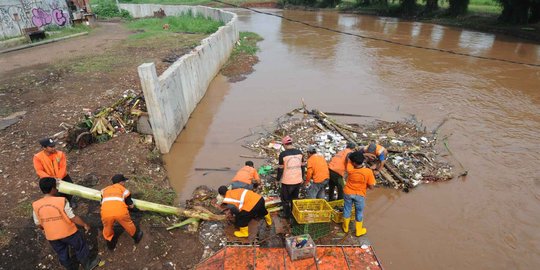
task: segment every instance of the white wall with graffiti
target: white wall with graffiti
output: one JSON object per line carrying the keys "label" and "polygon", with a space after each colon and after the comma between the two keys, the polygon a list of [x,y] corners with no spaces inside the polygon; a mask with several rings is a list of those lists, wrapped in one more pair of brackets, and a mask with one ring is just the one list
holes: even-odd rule
{"label": "white wall with graffiti", "polygon": [[62,27],[70,24],[70,18],[69,11],[66,0],[0,0],[0,39],[5,38],[22,35],[24,33],[24,29],[34,27],[42,28],[49,25],[53,25]]}

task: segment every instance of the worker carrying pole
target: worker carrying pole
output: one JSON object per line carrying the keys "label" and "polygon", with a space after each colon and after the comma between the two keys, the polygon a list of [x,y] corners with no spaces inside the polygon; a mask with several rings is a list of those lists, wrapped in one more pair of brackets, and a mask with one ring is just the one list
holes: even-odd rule
{"label": "worker carrying pole", "polygon": [[130,216],[128,208],[134,211],[138,211],[139,210],[135,207],[131,198],[131,193],[125,187],[125,182],[129,179],[121,174],[116,174],[111,179],[113,184],[104,188],[101,192],[102,199],[101,200],[101,217],[103,225],[103,235],[107,243],[108,250],[114,250],[115,246],[113,225],[114,226],[115,221],[119,223],[134,240],[137,245],[141,239],[144,233],[139,229],[137,229]]}
{"label": "worker carrying pole", "polygon": [[[39,178],[49,177],[68,182],[73,183],[73,182],[67,171],[67,159],[65,153],[61,151],[56,149],[56,142],[51,138],[44,138],[38,141],[41,146],[42,146],[42,150],[34,155],[33,159],[33,163],[35,171]],[[68,199],[72,208],[76,208],[77,206],[74,199],[72,195],[60,194]]]}
{"label": "worker carrying pole", "polygon": [[45,194],[44,197],[32,203],[33,211],[33,218],[35,223],[40,229],[44,231],[45,237],[49,242],[56,253],[62,266],[69,270],[75,269],[79,269],[78,265],[74,265],[69,253],[69,246],[73,250],[77,259],[82,265],[85,270],[90,270],[94,268],[99,264],[99,257],[92,258],[87,244],[82,233],[78,230],[76,225],[83,226],[86,232],[90,231],[90,226],[83,220],[74,214],[69,202],[63,197],[57,197],[56,179],[51,177],[40,178],[39,185],[41,191]]}
{"label": "worker carrying pole", "polygon": [[258,194],[250,190],[241,188],[230,190],[225,186],[220,186],[218,190],[219,194],[224,197],[222,202],[231,210],[235,218],[235,226],[239,227],[239,230],[234,232],[234,236],[241,238],[249,236],[248,225],[251,220],[264,217],[268,226],[271,226],[272,222],[271,216],[266,209],[264,198]]}

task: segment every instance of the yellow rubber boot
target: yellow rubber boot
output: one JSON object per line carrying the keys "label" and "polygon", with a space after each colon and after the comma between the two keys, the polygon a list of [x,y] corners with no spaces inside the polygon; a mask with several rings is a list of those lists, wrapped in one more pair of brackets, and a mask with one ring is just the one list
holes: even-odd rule
{"label": "yellow rubber boot", "polygon": [[272,224],[272,219],[269,213],[265,216],[265,219],[268,226],[271,226]]}
{"label": "yellow rubber boot", "polygon": [[342,224],[342,228],[345,233],[348,233],[349,229],[350,218],[344,218]]}
{"label": "yellow rubber boot", "polygon": [[248,232],[248,226],[244,227],[240,227],[239,230],[234,232],[234,234],[236,237],[243,238],[248,237],[249,233]]}
{"label": "yellow rubber boot", "polygon": [[355,225],[356,225],[356,236],[358,237],[363,235],[367,233],[367,229],[365,228],[363,228],[363,223],[362,221],[358,222],[358,220]]}

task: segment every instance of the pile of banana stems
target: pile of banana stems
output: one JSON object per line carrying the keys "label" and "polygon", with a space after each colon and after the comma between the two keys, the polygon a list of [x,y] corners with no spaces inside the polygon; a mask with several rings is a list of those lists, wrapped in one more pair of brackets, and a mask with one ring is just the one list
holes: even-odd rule
{"label": "pile of banana stems", "polygon": [[[209,220],[218,221],[226,219],[225,215],[217,215],[201,207],[192,210],[183,208],[154,203],[141,200],[133,199],[134,205],[141,210],[174,215],[183,216],[200,220]],[[102,200],[100,191],[64,181],[59,181],[57,187],[59,192],[62,193],[72,195],[91,200],[98,201]]]}

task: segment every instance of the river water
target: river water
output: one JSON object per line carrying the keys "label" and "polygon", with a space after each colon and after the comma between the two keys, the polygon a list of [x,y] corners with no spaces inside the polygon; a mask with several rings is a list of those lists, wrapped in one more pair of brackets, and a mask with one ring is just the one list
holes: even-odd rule
{"label": "river water", "polygon": [[[250,133],[250,129],[271,122],[281,115],[300,105],[303,98],[308,106],[319,110],[372,115],[383,120],[398,120],[413,114],[429,127],[435,127],[445,118],[449,119],[440,130],[441,135],[449,135],[449,147],[469,172],[466,178],[420,186],[409,193],[386,189],[375,189],[368,194],[365,221],[373,245],[385,269],[537,269],[540,265],[540,174],[537,169],[540,163],[540,68],[402,46],[318,29],[265,15],[236,10],[240,16],[240,31],[253,31],[263,36],[256,71],[240,82],[230,84],[223,76],[217,76],[165,160],[171,183],[182,200],[188,198],[195,187],[204,184],[215,187],[229,182],[234,172],[210,172],[194,171],[197,167],[216,168],[225,167],[240,168],[245,160],[238,155],[254,155],[242,147],[239,138]],[[415,22],[405,22],[390,18],[297,11],[264,10],[313,24],[361,35],[410,44],[540,65],[540,46],[521,40],[496,35]],[[359,119],[343,119],[350,123]]]}

